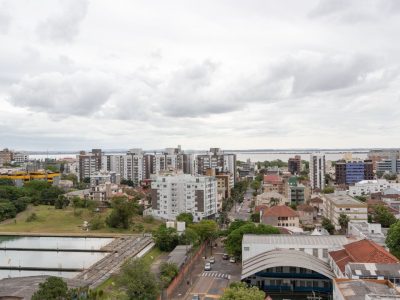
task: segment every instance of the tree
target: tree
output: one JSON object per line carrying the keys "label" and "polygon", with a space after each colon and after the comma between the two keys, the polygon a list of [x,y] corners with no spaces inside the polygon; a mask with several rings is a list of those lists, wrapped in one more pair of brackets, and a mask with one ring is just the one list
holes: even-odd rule
{"label": "tree", "polygon": [[391,225],[388,231],[386,240],[386,244],[392,254],[396,256],[396,257],[400,259],[400,220],[397,221],[397,222]]}
{"label": "tree", "polygon": [[178,269],[176,264],[175,263],[163,262],[160,266],[160,278],[164,288],[168,287],[168,286],[178,273]]}
{"label": "tree", "polygon": [[251,184],[251,188],[254,189],[257,194],[258,192],[258,191],[261,187],[261,182],[257,180],[253,180]]}
{"label": "tree", "polygon": [[187,212],[182,212],[184,213],[180,213],[176,218],[177,221],[185,222],[186,226],[188,226],[193,223],[193,215],[191,213]]}
{"label": "tree", "polygon": [[11,201],[4,199],[0,199],[0,221],[6,220],[7,219],[16,217],[17,211],[15,207]]}
{"label": "tree", "polygon": [[14,184],[14,183],[12,179],[4,178],[0,178],[0,186],[13,186]]}
{"label": "tree", "polygon": [[327,230],[330,234],[333,234],[335,229],[334,225],[332,224],[331,220],[327,219],[328,218],[323,218],[322,223],[322,227]]}
{"label": "tree", "polygon": [[272,196],[269,202],[269,204],[271,207],[274,206],[278,205],[280,203],[280,199],[273,197]]}
{"label": "tree", "polygon": [[134,182],[131,180],[122,179],[120,183],[122,184],[120,185],[127,185],[132,187],[134,186]]}
{"label": "tree", "polygon": [[260,222],[260,213],[258,212],[254,212],[256,213],[252,213],[250,216],[250,220],[253,222],[258,223]]}
{"label": "tree", "polygon": [[339,224],[341,227],[342,232],[345,232],[348,226],[349,221],[350,221],[349,217],[345,214],[341,213],[343,214],[340,214],[338,220]]}
{"label": "tree", "polygon": [[389,180],[396,180],[397,178],[397,174],[389,173],[383,175],[384,179]]}
{"label": "tree", "polygon": [[137,204],[130,201],[125,197],[114,197],[112,201],[112,207],[113,209],[111,213],[107,216],[106,220],[106,224],[111,227],[118,228],[122,228],[126,229],[129,228],[130,222],[133,216],[138,209]]}
{"label": "tree", "polygon": [[334,189],[335,190],[333,186],[326,186],[322,191],[322,193],[327,194],[334,193]]}
{"label": "tree", "polygon": [[218,226],[216,222],[212,220],[202,220],[198,223],[190,225],[192,229],[197,233],[200,238],[201,241],[212,240],[215,236],[218,230]]}
{"label": "tree", "polygon": [[68,206],[70,202],[70,200],[63,195],[59,195],[57,199],[55,201],[54,205],[56,209],[62,209]]}
{"label": "tree", "polygon": [[175,228],[168,228],[163,224],[159,226],[157,230],[153,232],[153,236],[156,246],[162,251],[171,251],[177,246],[179,241],[179,237]]}
{"label": "tree", "polygon": [[132,259],[125,263],[122,267],[121,273],[117,280],[119,287],[126,290],[126,293],[129,300],[154,300],[158,298],[159,287],[156,280],[155,276],[151,273],[149,265],[142,259]]}
{"label": "tree", "polygon": [[366,202],[367,198],[368,197],[362,196],[354,196],[354,198],[362,202]]}
{"label": "tree", "polygon": [[389,227],[396,222],[396,219],[394,215],[390,212],[386,206],[381,205],[377,205],[374,207],[373,220],[376,222],[381,224],[383,228],[384,227],[387,228]]}
{"label": "tree", "polygon": [[245,224],[236,229],[229,233],[225,242],[225,248],[228,253],[238,258],[241,258],[242,252],[242,240],[244,234],[280,234],[279,229],[269,225],[259,224],[257,225],[251,222],[246,222]]}
{"label": "tree", "polygon": [[61,300],[68,299],[68,289],[67,285],[62,278],[56,277],[48,277],[45,282],[39,284],[39,288],[33,295],[31,299],[34,300]]}
{"label": "tree", "polygon": [[258,287],[249,287],[243,282],[234,282],[226,289],[225,289],[224,293],[220,299],[223,300],[264,300],[265,298],[265,293],[257,288]]}
{"label": "tree", "polygon": [[186,228],[184,232],[179,236],[179,243],[180,245],[184,245],[197,244],[199,240],[199,237],[196,231],[191,228]]}

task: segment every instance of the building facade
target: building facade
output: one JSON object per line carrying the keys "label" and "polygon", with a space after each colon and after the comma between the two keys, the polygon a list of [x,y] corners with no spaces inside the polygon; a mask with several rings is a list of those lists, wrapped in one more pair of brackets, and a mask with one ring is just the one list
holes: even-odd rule
{"label": "building facade", "polygon": [[320,190],[324,189],[325,185],[325,179],[326,167],[325,154],[321,153],[313,153],[310,157],[310,184],[312,189],[320,189]]}
{"label": "building facade", "polygon": [[101,149],[92,149],[92,152],[88,153],[84,152],[86,151],[81,151],[77,158],[79,165],[78,169],[79,171],[79,180],[82,181],[86,178],[90,178],[91,174],[92,174],[101,170],[102,164],[102,158],[101,160],[102,154]]}
{"label": "building facade", "polygon": [[349,185],[353,184],[362,180],[373,180],[374,178],[373,165],[372,160],[366,160],[362,161],[340,161],[336,162],[335,169],[335,180],[336,184],[341,185]]}
{"label": "building facade", "polygon": [[301,156],[297,155],[293,158],[289,158],[288,161],[288,170],[291,174],[296,175],[300,173],[301,171]]}
{"label": "building facade", "polygon": [[194,221],[199,221],[204,218],[208,218],[214,216],[217,210],[217,181],[215,177],[205,176],[195,176],[187,174],[178,174],[169,176],[161,176],[155,175],[151,184],[151,207],[146,213],[160,219],[175,220],[176,216],[184,212],[190,213],[194,216]]}
{"label": "building facade", "polygon": [[336,229],[340,229],[339,218],[341,214],[345,214],[349,217],[350,221],[361,222],[367,221],[368,217],[367,204],[359,201],[345,194],[323,194],[322,198],[324,206],[323,211],[323,215],[332,222]]}
{"label": "building facade", "polygon": [[196,155],[195,162],[196,174],[201,175],[205,175],[208,169],[216,169],[220,172],[232,174],[235,182],[236,182],[236,154],[225,153],[218,148],[210,148],[210,151],[206,154]]}

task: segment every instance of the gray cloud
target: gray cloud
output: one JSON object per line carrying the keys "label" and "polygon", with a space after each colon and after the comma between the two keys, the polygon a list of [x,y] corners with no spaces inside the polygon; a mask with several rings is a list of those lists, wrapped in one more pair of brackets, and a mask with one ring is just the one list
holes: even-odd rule
{"label": "gray cloud", "polygon": [[61,43],[70,42],[79,34],[80,25],[87,13],[89,1],[87,0],[71,0],[66,2],[65,1],[66,5],[61,12],[57,15],[48,17],[47,19],[39,24],[36,29],[37,33],[41,39],[46,40],[57,43]]}
{"label": "gray cloud", "polygon": [[113,91],[112,80],[110,77],[102,73],[94,72],[78,72],[66,75],[59,73],[46,73],[35,76],[28,76],[24,78],[17,84],[12,85],[8,101],[17,106],[29,108],[34,111],[47,112],[51,114],[68,115],[90,115],[99,110],[104,103],[106,103]]}
{"label": "gray cloud", "polygon": [[7,13],[4,11],[2,11],[2,7],[0,7],[0,34],[4,34],[8,33],[11,22],[11,16]]}

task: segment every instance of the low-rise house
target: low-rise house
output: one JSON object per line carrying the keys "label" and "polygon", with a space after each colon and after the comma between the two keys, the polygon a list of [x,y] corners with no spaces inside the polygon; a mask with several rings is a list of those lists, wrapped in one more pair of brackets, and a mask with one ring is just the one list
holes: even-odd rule
{"label": "low-rise house", "polygon": [[279,175],[273,174],[269,174],[271,175],[264,175],[263,182],[263,188],[265,192],[270,192],[274,191],[279,193],[283,195],[284,193],[285,195],[285,185],[283,180]]}
{"label": "low-rise house", "polygon": [[269,192],[265,192],[261,194],[256,197],[256,204],[257,206],[262,205],[274,206],[275,205],[282,205],[289,204],[288,199],[281,194],[280,194],[276,191],[271,191]]}
{"label": "low-rise house", "polygon": [[311,225],[313,224],[314,214],[314,208],[311,206],[307,204],[301,204],[297,206],[297,212],[299,216],[300,223],[303,225]]}
{"label": "low-rise house", "polygon": [[299,217],[298,213],[289,207],[285,205],[281,205],[279,206],[273,206],[267,209],[262,212],[261,221],[262,223],[274,226],[281,227],[299,227]]}
{"label": "low-rise house", "polygon": [[324,203],[323,215],[332,222],[336,229],[340,229],[339,218],[341,214],[346,215],[350,221],[362,222],[367,221],[367,204],[357,200],[343,193],[338,193],[336,194],[325,194],[321,197]]}
{"label": "low-rise house", "polygon": [[345,268],[345,277],[351,279],[367,279],[388,280],[395,285],[398,286],[400,285],[400,264],[398,263],[389,264],[373,263],[348,263]]}
{"label": "low-rise house", "polygon": [[348,235],[363,239],[369,239],[384,247],[385,247],[385,241],[386,237],[382,230],[381,226],[382,225],[378,223],[358,222],[349,222],[348,225]]}
{"label": "low-rise house", "polygon": [[331,267],[335,274],[339,278],[344,278],[346,265],[350,263],[373,263],[388,264],[399,263],[398,259],[383,248],[383,247],[372,241],[367,239],[363,239],[343,246],[343,249],[329,252],[329,262]]}
{"label": "low-rise house", "polygon": [[333,300],[400,300],[400,295],[391,283],[390,281],[384,280],[372,280],[366,279],[364,280],[360,279],[356,280],[348,279],[333,279]]}
{"label": "low-rise house", "polygon": [[319,197],[314,197],[310,199],[310,204],[314,209],[314,219],[318,217],[323,215],[323,200]]}

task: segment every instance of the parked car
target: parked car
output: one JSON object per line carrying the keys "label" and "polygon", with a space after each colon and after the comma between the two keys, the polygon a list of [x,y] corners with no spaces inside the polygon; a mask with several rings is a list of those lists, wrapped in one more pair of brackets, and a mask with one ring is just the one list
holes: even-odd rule
{"label": "parked car", "polygon": [[210,271],[211,269],[211,265],[208,261],[205,265],[204,270],[206,271]]}
{"label": "parked car", "polygon": [[224,261],[225,260],[228,260],[229,259],[229,255],[225,253],[224,253],[222,257]]}
{"label": "parked car", "polygon": [[230,257],[229,261],[232,263],[235,263],[236,261],[235,257],[231,256],[233,257]]}
{"label": "parked car", "polygon": [[192,300],[200,300],[200,296],[197,294],[196,294],[192,296]]}
{"label": "parked car", "polygon": [[209,262],[212,264],[216,263],[215,262],[215,258],[216,257],[212,256],[209,258]]}
{"label": "parked car", "polygon": [[251,208],[248,208],[247,211],[247,213],[251,213]]}

